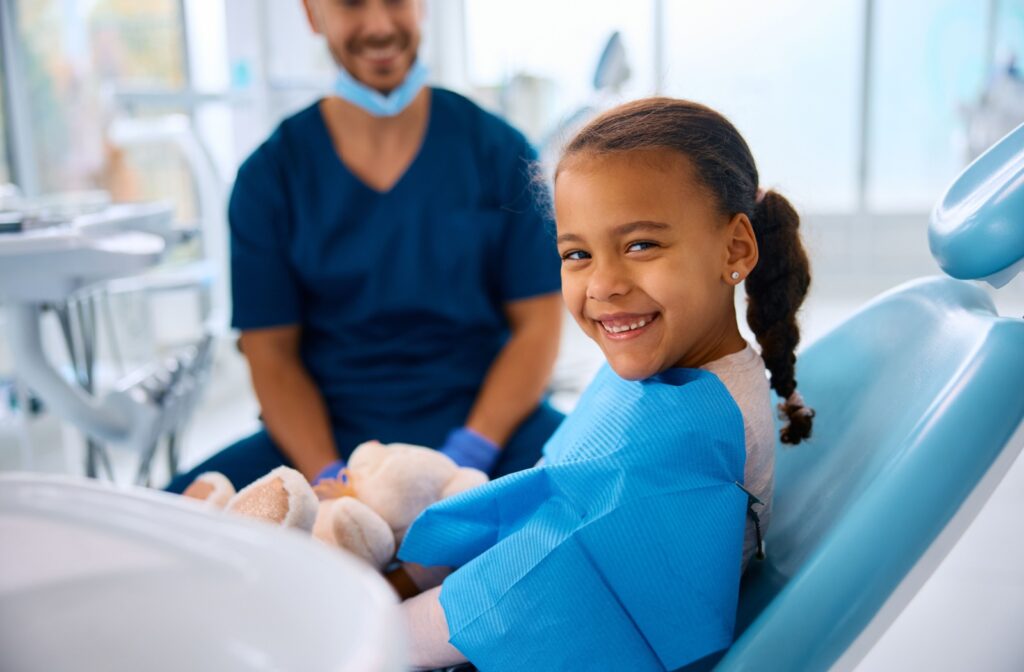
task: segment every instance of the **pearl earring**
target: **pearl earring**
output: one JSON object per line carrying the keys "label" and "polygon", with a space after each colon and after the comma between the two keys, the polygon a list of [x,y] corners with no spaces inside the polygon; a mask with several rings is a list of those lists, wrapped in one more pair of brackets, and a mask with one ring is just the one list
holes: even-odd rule
{"label": "pearl earring", "polygon": [[736,281],[740,279],[740,273],[737,271],[733,271],[730,276],[732,280]]}

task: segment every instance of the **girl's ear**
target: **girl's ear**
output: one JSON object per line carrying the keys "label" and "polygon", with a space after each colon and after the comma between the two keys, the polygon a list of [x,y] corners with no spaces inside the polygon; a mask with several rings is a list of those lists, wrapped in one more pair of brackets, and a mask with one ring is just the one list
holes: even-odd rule
{"label": "girl's ear", "polygon": [[752,272],[758,261],[759,255],[757,243],[752,224],[748,216],[742,213],[737,213],[726,226],[726,259],[722,274],[723,279],[727,284],[736,285],[743,281]]}

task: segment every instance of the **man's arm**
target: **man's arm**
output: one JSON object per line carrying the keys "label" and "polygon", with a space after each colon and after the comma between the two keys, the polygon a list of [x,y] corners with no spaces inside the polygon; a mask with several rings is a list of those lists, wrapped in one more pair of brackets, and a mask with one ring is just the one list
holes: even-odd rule
{"label": "man's arm", "polygon": [[465,426],[502,447],[506,443],[518,427],[537,406],[550,378],[558,351],[563,308],[560,294],[553,293],[507,303],[505,309],[511,336],[490,367]]}
{"label": "man's arm", "polygon": [[323,398],[300,358],[299,347],[301,330],[299,326],[283,326],[242,331],[241,348],[249,363],[253,385],[260,405],[264,423],[275,442],[290,461],[306,478],[311,480],[327,465],[338,458],[326,406]]}

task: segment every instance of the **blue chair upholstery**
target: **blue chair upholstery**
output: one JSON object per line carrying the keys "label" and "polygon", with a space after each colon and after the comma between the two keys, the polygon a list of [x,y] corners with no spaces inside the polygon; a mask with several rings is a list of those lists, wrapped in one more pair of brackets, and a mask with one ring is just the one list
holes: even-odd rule
{"label": "blue chair upholstery", "polygon": [[995,278],[996,287],[1005,284],[1022,268],[1019,264],[1024,260],[1024,123],[975,160],[949,188],[932,213],[929,240],[930,250],[943,271],[956,278],[965,279]]}
{"label": "blue chair upholstery", "polygon": [[817,412],[812,439],[795,447],[778,447],[774,517],[766,536],[767,560],[753,561],[742,586],[736,642],[715,669],[724,670],[828,669],[847,650],[926,551],[1003,451],[1020,449],[1006,446],[1024,418],[1024,320],[998,317],[988,295],[972,284],[948,278],[927,278],[903,285],[880,296],[800,355],[798,377],[803,396]]}

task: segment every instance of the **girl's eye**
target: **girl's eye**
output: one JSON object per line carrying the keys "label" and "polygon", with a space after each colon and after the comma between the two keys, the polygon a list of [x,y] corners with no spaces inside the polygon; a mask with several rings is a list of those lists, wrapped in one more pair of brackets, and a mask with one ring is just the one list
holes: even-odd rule
{"label": "girl's eye", "polygon": [[647,250],[658,246],[658,244],[654,242],[648,241],[638,241],[630,244],[627,248],[627,252],[638,252]]}
{"label": "girl's eye", "polygon": [[590,256],[588,253],[581,250],[571,250],[562,255],[563,261],[578,261],[590,258]]}

